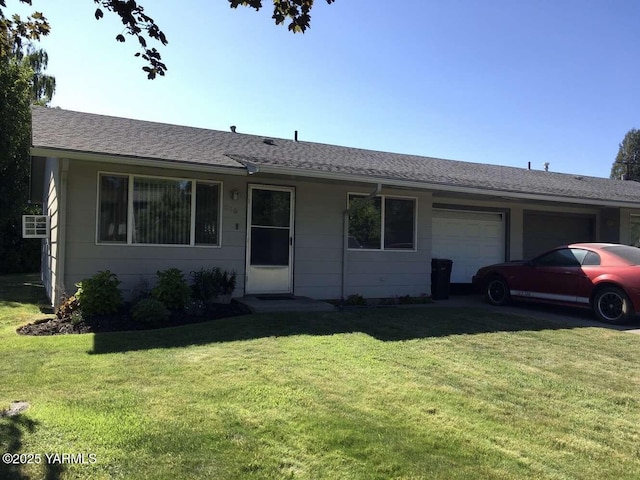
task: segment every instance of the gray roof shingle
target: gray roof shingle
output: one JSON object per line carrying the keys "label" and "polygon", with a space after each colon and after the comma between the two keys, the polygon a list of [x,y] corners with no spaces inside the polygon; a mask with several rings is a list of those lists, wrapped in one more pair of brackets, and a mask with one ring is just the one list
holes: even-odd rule
{"label": "gray roof shingle", "polygon": [[640,183],[509,167],[382,152],[324,144],[281,139],[273,139],[273,145],[267,144],[261,136],[225,132],[40,107],[33,107],[32,143],[34,150],[58,150],[166,161],[243,169],[246,162],[273,169],[294,169],[301,174],[338,175],[369,178],[374,181],[423,183],[427,186],[445,186],[452,188],[486,190],[491,196],[505,192],[526,195],[542,195],[609,204],[627,204],[640,207]]}

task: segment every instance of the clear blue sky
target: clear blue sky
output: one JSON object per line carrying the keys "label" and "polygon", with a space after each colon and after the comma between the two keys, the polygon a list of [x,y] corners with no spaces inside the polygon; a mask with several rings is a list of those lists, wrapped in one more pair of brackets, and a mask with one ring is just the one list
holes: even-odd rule
{"label": "clear blue sky", "polygon": [[[549,161],[551,171],[608,177],[619,143],[630,128],[640,128],[640,1],[636,0],[400,0],[338,0],[332,5],[316,0],[309,32],[294,35],[272,23],[269,0],[262,11],[229,8],[227,0],[139,0],[167,35],[170,44],[160,49],[169,70],[167,76],[150,82],[141,70],[142,61],[133,57],[137,40],[128,37],[124,45],[113,40],[123,29],[114,15],[95,21],[93,0],[33,1],[33,10],[43,10],[54,30],[41,45],[50,54],[50,70],[59,85],[52,105],[68,109],[224,130],[235,124],[241,133],[290,138],[297,129],[302,140],[476,162],[541,169]],[[16,8],[17,0],[8,0],[8,12]]]}

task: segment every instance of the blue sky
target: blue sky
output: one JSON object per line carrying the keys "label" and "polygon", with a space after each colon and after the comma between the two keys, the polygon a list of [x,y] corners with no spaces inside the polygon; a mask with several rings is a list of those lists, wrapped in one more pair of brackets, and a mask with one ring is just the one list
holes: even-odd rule
{"label": "blue sky", "polygon": [[[332,5],[316,0],[310,31],[294,35],[272,23],[269,0],[261,12],[243,8],[231,10],[226,0],[140,0],[149,15],[155,19],[169,39],[169,45],[160,49],[169,70],[167,76],[150,82],[141,70],[142,62],[134,57],[136,40],[129,37],[124,45],[113,40],[123,29],[114,15],[95,21],[93,0],[33,1],[33,10],[42,10],[52,23],[52,34],[40,44],[50,54],[49,72],[57,78],[58,89],[52,105],[68,109],[224,130],[236,124],[238,132],[291,139],[296,129],[301,140],[475,162],[540,169],[549,161],[551,171],[608,177],[620,142],[630,128],[640,128],[640,66],[638,50],[640,43],[640,2],[636,0],[483,0],[404,0],[395,2],[376,0],[338,0]],[[17,0],[8,0],[9,12],[16,8]]]}

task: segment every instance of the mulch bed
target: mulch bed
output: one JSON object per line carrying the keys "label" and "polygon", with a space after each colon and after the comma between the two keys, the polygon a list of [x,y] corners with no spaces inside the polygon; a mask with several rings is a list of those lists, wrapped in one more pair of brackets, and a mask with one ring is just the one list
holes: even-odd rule
{"label": "mulch bed", "polygon": [[123,307],[117,314],[105,316],[97,316],[87,319],[75,324],[68,319],[52,318],[43,319],[21,327],[17,329],[17,333],[25,335],[46,336],[64,334],[99,333],[144,330],[179,326],[203,322],[211,320],[248,314],[252,313],[247,306],[233,300],[228,304],[215,304],[208,307],[202,315],[195,316],[177,312],[172,313],[168,321],[160,325],[152,326],[135,322],[129,315],[129,307]]}

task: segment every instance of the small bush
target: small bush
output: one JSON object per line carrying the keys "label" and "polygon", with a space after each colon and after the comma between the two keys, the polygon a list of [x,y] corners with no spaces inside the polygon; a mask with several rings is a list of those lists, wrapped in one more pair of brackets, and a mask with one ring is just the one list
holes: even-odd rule
{"label": "small bush", "polygon": [[70,320],[75,312],[78,312],[80,307],[78,300],[75,296],[70,296],[63,301],[55,310],[55,314],[57,318],[62,319]]}
{"label": "small bush", "polygon": [[193,299],[205,302],[212,302],[217,296],[220,289],[220,282],[221,278],[219,274],[219,269],[206,269],[202,268],[198,271],[191,271]]}
{"label": "small bush", "polygon": [[135,304],[131,311],[131,316],[133,320],[142,324],[150,326],[158,326],[167,323],[170,315],[170,312],[162,302],[153,298],[146,298]]}
{"label": "small bush", "polygon": [[152,297],[161,302],[169,309],[174,311],[183,310],[191,298],[191,290],[180,270],[176,268],[171,268],[163,271],[157,271],[158,281],[157,285],[153,288],[151,293]]}
{"label": "small bush", "polygon": [[122,302],[122,296],[118,286],[121,282],[118,280],[116,275],[108,270],[99,272],[91,278],[85,279],[76,285],[78,289],[75,295],[78,301],[84,316],[89,317],[96,315],[103,315],[116,313]]}
{"label": "small bush", "polygon": [[359,306],[363,306],[367,305],[367,303],[365,299],[362,295],[356,294],[351,294],[353,295],[349,295],[345,301],[346,304],[349,305]]}
{"label": "small bush", "polygon": [[232,271],[230,272],[226,270],[222,271],[219,270],[220,280],[220,288],[218,294],[221,295],[231,295],[235,289],[237,280],[236,279],[236,272]]}
{"label": "small bush", "polygon": [[204,301],[200,300],[192,300],[185,306],[184,310],[187,315],[198,317],[201,317],[205,315],[207,311],[207,307]]}
{"label": "small bush", "polygon": [[193,298],[209,303],[213,302],[216,298],[222,295],[231,295],[235,289],[237,280],[235,271],[227,271],[217,267],[210,269],[203,268],[198,271],[191,271]]}
{"label": "small bush", "polygon": [[406,294],[408,295],[398,297],[398,304],[412,304],[414,303],[413,299],[410,295]]}
{"label": "small bush", "polygon": [[71,314],[70,319],[70,320],[73,325],[77,325],[84,321],[84,319],[83,314],[81,310],[76,310]]}

